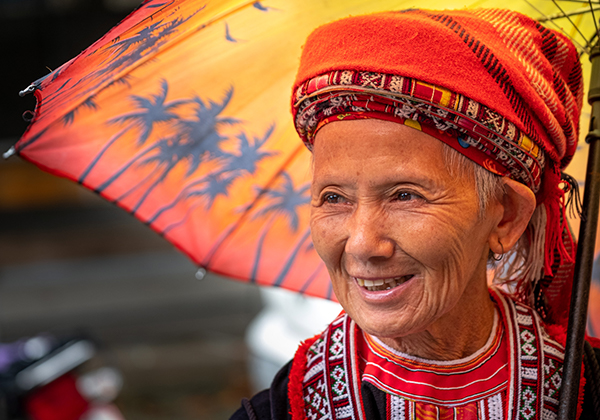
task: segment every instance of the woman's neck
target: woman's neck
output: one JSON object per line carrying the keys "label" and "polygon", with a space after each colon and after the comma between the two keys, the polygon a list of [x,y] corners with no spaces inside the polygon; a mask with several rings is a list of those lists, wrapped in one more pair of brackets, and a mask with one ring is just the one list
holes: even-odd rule
{"label": "woman's neck", "polygon": [[393,338],[377,337],[384,343],[394,349],[403,353],[430,360],[453,360],[465,358],[480,350],[486,343],[492,331],[494,321],[495,305],[491,299],[486,285],[484,298],[476,291],[475,295],[468,293],[462,297],[454,309],[441,317],[429,326],[426,330],[406,336]]}

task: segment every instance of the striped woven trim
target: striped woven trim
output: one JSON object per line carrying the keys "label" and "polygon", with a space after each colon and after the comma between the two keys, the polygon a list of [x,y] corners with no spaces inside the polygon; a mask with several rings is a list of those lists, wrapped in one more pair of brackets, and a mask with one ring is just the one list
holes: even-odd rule
{"label": "striped woven trim", "polygon": [[363,114],[357,118],[374,118],[391,119],[403,123],[407,120],[417,121],[423,131],[443,141],[485,168],[501,175],[506,175],[526,185],[535,192],[539,190],[543,171],[546,164],[546,153],[511,122],[489,108],[464,96],[436,86],[405,77],[377,73],[346,70],[331,72],[311,79],[299,86],[295,93],[295,127],[306,146],[311,149],[316,133],[324,124],[341,119],[352,118],[352,114]]}

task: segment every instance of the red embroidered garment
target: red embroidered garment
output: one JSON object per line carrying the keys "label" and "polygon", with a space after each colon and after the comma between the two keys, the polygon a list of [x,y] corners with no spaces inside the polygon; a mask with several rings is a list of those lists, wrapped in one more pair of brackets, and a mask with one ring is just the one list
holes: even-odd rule
{"label": "red embroidered garment", "polygon": [[341,314],[325,332],[304,344],[296,354],[290,374],[289,396],[293,419],[366,419],[362,391],[366,382],[385,393],[386,419],[461,419],[468,420],[483,419],[490,420],[511,419],[551,420],[556,418],[564,352],[561,346],[547,334],[539,316],[535,311],[492,290],[500,318],[486,345],[479,351],[467,358],[448,362],[427,361],[395,352],[377,340],[365,335],[347,315]]}
{"label": "red embroidered garment", "polygon": [[440,362],[425,360],[400,353],[388,347],[379,340],[364,333],[357,336],[357,344],[363,381],[369,382],[383,390],[421,403],[445,406],[473,403],[479,400],[505,391],[508,383],[508,347],[503,325],[496,316],[494,328],[485,346],[478,352],[467,358],[448,362]]}

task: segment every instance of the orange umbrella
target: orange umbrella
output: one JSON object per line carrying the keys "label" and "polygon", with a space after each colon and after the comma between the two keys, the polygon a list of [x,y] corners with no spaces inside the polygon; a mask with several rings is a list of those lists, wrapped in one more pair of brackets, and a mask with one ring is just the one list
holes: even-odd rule
{"label": "orange umbrella", "polygon": [[[38,100],[33,122],[14,148],[17,154],[52,173],[78,182],[135,215],[189,256],[202,269],[263,285],[276,285],[311,295],[333,299],[327,271],[312,247],[309,231],[309,206],[310,156],[295,134],[289,111],[290,91],[302,43],[313,27],[346,15],[410,7],[409,1],[348,0],[341,2],[319,0],[221,1],[217,2],[150,0],[74,59],[34,83],[23,92],[34,92]],[[465,2],[431,1],[425,5],[431,8],[463,6]],[[537,14],[523,2],[508,1],[502,5]],[[492,0],[475,2],[480,6],[494,6]]]}

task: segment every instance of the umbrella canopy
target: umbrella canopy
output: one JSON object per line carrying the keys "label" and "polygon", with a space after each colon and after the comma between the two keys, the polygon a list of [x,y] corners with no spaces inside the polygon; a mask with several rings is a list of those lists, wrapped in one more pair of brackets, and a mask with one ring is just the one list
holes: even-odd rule
{"label": "umbrella canopy", "polygon": [[[278,286],[310,295],[334,299],[325,267],[311,245],[309,226],[309,185],[311,174],[310,155],[298,139],[291,122],[289,98],[302,43],[315,26],[347,15],[411,7],[415,3],[404,0],[391,1],[347,0],[341,3],[323,0],[207,1],[149,0],[77,57],[32,84],[25,92],[34,92],[38,100],[33,122],[14,148],[19,155],[54,174],[79,182],[132,214],[166,238],[204,269],[257,284]],[[552,3],[542,0],[531,6],[523,1],[472,1],[468,6],[511,8],[537,17],[557,11]],[[593,33],[593,17],[575,13],[573,17],[582,32]],[[436,8],[463,7],[465,2],[433,1],[419,3],[419,7]],[[573,176],[583,179],[585,156],[575,156]],[[559,23],[585,49],[585,40],[567,21]]]}

